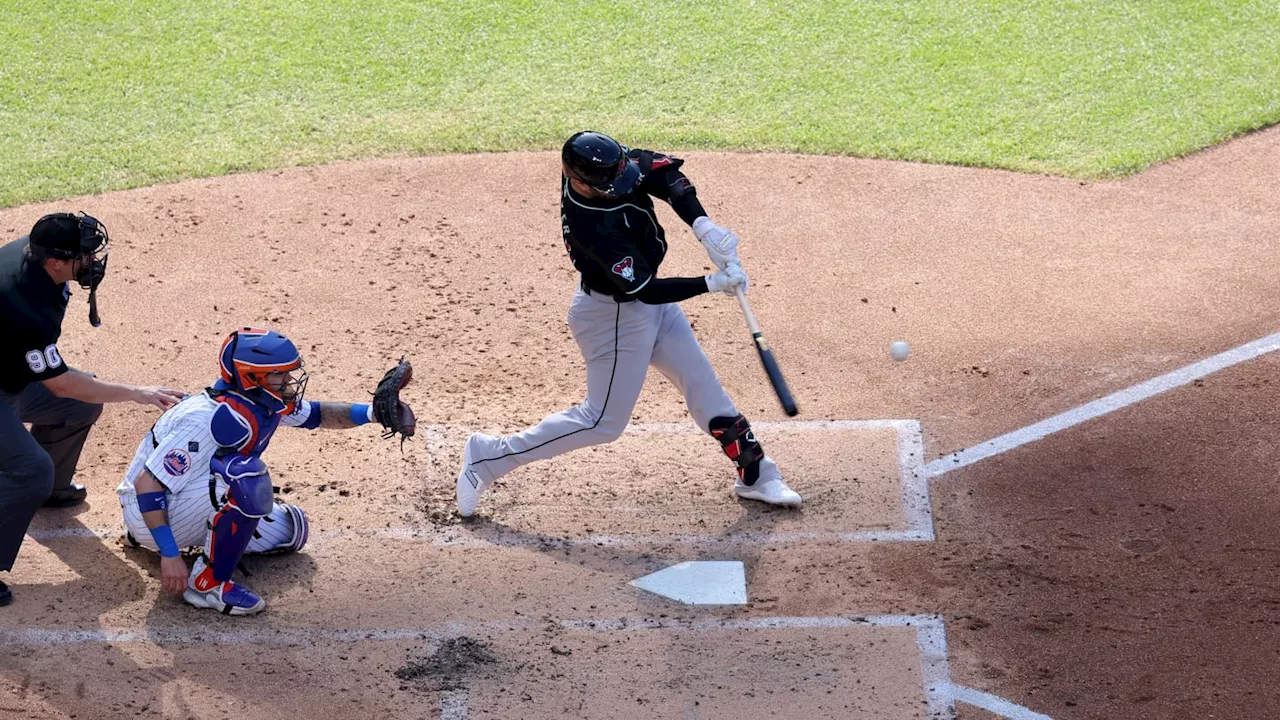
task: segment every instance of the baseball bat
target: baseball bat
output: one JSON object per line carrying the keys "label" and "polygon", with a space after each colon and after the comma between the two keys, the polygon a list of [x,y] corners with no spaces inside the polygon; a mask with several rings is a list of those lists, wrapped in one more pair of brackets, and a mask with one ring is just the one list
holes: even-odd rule
{"label": "baseball bat", "polygon": [[750,307],[741,286],[737,286],[735,290],[736,296],[746,319],[748,327],[752,334],[762,364],[776,394],[787,416],[794,416],[798,414],[798,409],[794,399],[771,349],[768,344]]}

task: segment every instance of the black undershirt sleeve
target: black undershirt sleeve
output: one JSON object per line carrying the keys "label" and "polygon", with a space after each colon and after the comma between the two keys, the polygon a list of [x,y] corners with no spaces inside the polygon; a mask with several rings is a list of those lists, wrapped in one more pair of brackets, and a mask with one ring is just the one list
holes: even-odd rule
{"label": "black undershirt sleeve", "polygon": [[673,196],[670,202],[671,206],[682,220],[688,225],[692,225],[696,218],[707,215],[704,209],[692,188],[688,192]]}
{"label": "black undershirt sleeve", "polygon": [[643,303],[653,305],[680,302],[704,293],[708,292],[705,277],[694,277],[692,278],[654,278],[638,292],[634,293],[633,297]]}
{"label": "black undershirt sleeve", "polygon": [[652,195],[669,203],[678,216],[687,224],[691,225],[699,217],[707,215],[696,194],[696,189],[685,175],[679,169],[679,163],[655,171],[645,179],[645,189]]}

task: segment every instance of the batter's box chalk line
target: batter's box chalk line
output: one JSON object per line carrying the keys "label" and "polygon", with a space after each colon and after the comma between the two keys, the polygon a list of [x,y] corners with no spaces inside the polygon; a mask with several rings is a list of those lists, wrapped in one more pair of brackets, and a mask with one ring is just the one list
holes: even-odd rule
{"label": "batter's box chalk line", "polygon": [[[376,528],[312,528],[309,546],[319,547],[354,539],[377,537],[422,542],[444,547],[475,547],[492,546],[537,548],[590,546],[617,547],[664,544],[715,547],[763,546],[777,543],[800,542],[862,543],[875,542],[927,542],[935,540],[929,484],[924,462],[924,448],[920,423],[916,420],[886,419],[878,420],[787,421],[755,423],[755,427],[765,431],[829,432],[890,429],[896,432],[901,499],[904,527],[899,530],[862,530],[815,532],[793,531],[750,532],[742,531],[727,535],[707,533],[649,533],[629,535],[595,534],[573,538],[515,532],[489,532],[483,539],[463,527],[429,527],[399,526]],[[108,541],[122,536],[123,528],[73,528],[42,528],[28,532],[33,539],[95,538]],[[453,437],[472,432],[471,425],[426,425],[418,427],[425,440],[428,457],[435,457]],[[627,434],[669,434],[698,435],[701,431],[691,422],[667,422],[637,423],[627,427]],[[428,482],[444,482],[438,478],[429,478]]]}
{"label": "batter's box chalk line", "polygon": [[[927,614],[811,617],[758,617],[729,619],[613,618],[559,620],[558,625],[565,630],[594,633],[651,632],[708,633],[801,629],[828,630],[854,628],[911,628],[915,630],[924,699],[930,720],[948,720],[956,717],[956,702],[967,703],[1012,720],[1051,720],[1047,717],[999,697],[951,683],[945,625],[941,616]],[[518,631],[544,631],[544,620],[521,620],[517,621],[473,624],[449,622],[427,627],[405,628],[261,628],[224,630],[147,627],[142,629],[104,628],[93,630],[72,630],[41,628],[0,630],[0,646],[57,647],[88,645],[152,644],[160,646],[204,646],[209,644],[266,647],[308,647],[338,643],[387,642],[443,642],[451,638]],[[443,693],[440,699],[441,718],[468,720],[470,697],[465,689]]]}
{"label": "batter's box chalk line", "polygon": [[[642,535],[617,535],[599,534],[570,539],[530,536],[512,533],[481,541],[470,534],[447,529],[415,531],[393,528],[389,530],[399,537],[413,537],[444,545],[495,544],[517,546],[572,546],[589,545],[607,547],[662,544],[695,544],[707,546],[752,546],[801,541],[844,543],[891,542],[927,542],[935,540],[928,476],[925,471],[923,438],[920,423],[910,419],[884,419],[880,420],[778,421],[752,423],[760,431],[829,432],[890,429],[896,432],[904,529],[898,530],[862,530],[825,532],[775,531],[765,533],[739,532],[729,535],[698,533],[646,533]],[[429,456],[435,457],[449,440],[473,432],[475,427],[459,425],[421,425]],[[701,431],[692,421],[631,423],[624,432],[629,435],[661,434],[700,435]],[[430,483],[445,482],[446,478],[436,476],[428,479]],[[449,477],[447,486],[452,487],[453,479]]]}

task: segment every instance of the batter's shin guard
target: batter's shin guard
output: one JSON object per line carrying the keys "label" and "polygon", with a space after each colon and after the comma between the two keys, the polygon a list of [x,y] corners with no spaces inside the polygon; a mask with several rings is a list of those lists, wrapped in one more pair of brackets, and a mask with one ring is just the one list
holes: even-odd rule
{"label": "batter's shin guard", "polygon": [[743,415],[732,418],[726,417],[713,417],[709,423],[710,433],[720,442],[725,453],[736,465],[741,482],[748,486],[754,485],[759,476],[760,469],[759,464],[764,455],[763,449],[756,439],[748,421]]}

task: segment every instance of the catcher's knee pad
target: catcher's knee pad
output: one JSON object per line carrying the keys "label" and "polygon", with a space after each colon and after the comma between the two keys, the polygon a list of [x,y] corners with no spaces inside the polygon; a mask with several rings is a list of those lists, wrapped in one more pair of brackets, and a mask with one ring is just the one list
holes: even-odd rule
{"label": "catcher's knee pad", "polygon": [[211,470],[224,478],[228,489],[227,494],[230,501],[244,515],[248,517],[260,518],[269,514],[273,508],[273,492],[270,475],[265,465],[260,458],[249,456],[233,456],[229,459],[217,458],[211,461]]}
{"label": "catcher's knee pad", "polygon": [[272,555],[296,552],[304,548],[309,536],[309,523],[304,511],[300,508],[287,503],[277,502],[272,512],[262,519],[266,522],[259,523],[255,537],[248,549],[251,554]]}
{"label": "catcher's knee pad", "polygon": [[748,421],[743,415],[735,417],[714,417],[709,422],[709,431],[720,442],[725,453],[736,465],[740,477],[745,484],[752,485],[759,476],[759,462],[764,456],[763,449],[756,439]]}

